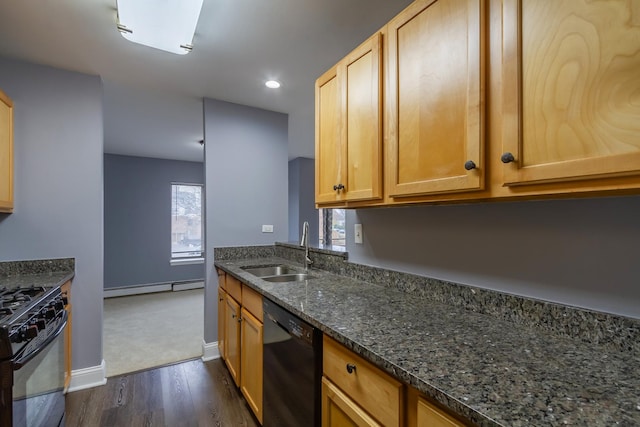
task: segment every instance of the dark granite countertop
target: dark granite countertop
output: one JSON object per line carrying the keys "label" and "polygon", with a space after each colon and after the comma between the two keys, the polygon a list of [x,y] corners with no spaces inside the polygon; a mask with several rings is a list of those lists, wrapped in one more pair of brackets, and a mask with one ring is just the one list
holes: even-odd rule
{"label": "dark granite countertop", "polygon": [[9,289],[27,286],[40,286],[47,287],[58,286],[63,284],[74,277],[75,260],[70,258],[62,259],[40,260],[24,261],[14,261],[0,262],[0,287],[5,287]]}
{"label": "dark granite countertop", "polygon": [[245,272],[241,267],[282,263],[302,269],[301,265],[286,259],[271,257],[217,261],[216,265],[372,362],[396,378],[414,387],[478,426],[640,426],[640,355],[635,351],[620,351],[556,335],[457,307],[435,302],[379,284],[373,284],[315,269],[309,271],[313,278],[304,282],[270,283]]}

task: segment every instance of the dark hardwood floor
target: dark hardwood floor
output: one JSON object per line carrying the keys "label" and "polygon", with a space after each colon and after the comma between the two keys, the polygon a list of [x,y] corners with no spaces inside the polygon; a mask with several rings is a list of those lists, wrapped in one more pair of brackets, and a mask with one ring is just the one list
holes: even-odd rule
{"label": "dark hardwood floor", "polygon": [[66,427],[105,426],[127,427],[140,426],[150,427],[161,426],[197,426],[201,427],[216,426],[235,426],[260,427],[234,383],[221,359],[205,362],[198,359],[177,364],[120,376],[109,378],[107,384],[103,386],[66,394]]}

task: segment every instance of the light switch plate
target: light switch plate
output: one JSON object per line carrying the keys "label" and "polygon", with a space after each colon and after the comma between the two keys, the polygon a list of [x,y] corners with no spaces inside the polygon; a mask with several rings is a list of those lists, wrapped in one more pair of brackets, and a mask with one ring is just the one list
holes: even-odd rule
{"label": "light switch plate", "polygon": [[362,224],[355,224],[354,227],[354,240],[356,244],[363,244],[363,233]]}
{"label": "light switch plate", "polygon": [[265,233],[273,233],[273,225],[262,225],[262,232]]}

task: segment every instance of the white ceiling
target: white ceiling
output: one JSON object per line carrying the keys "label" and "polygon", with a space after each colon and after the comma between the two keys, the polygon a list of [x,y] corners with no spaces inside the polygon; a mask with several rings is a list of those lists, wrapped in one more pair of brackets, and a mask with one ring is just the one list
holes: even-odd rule
{"label": "white ceiling", "polygon": [[[182,160],[202,161],[202,150],[197,141],[203,139],[202,120],[202,97],[209,97],[289,114],[289,157],[314,157],[314,82],[317,77],[377,30],[408,4],[411,0],[205,0],[193,43],[194,50],[186,55],[176,55],[135,44],[124,39],[116,29],[116,0],[0,0],[0,54],[54,67],[102,76],[104,83],[105,152]],[[282,88],[276,91],[265,88],[264,80],[276,79],[282,82]]]}

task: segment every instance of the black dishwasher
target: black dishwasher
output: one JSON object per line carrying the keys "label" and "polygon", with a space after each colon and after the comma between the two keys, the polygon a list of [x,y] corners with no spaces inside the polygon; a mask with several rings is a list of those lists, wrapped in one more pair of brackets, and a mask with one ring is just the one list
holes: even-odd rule
{"label": "black dishwasher", "polygon": [[264,314],[263,357],[263,427],[281,427],[320,426],[321,412],[320,392],[322,371],[322,332],[265,298],[263,302]]}

